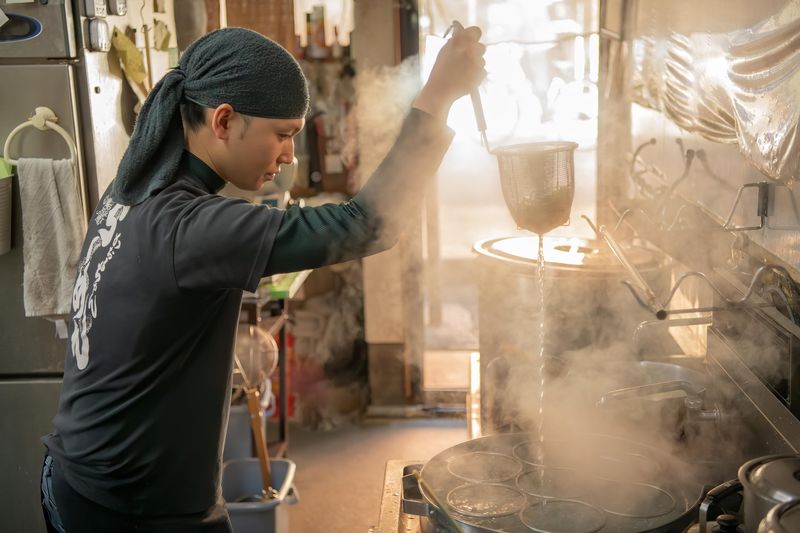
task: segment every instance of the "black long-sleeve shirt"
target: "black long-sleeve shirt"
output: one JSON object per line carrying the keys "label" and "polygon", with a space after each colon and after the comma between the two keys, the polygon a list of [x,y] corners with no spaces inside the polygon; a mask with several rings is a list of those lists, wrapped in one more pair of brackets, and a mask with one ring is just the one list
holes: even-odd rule
{"label": "black long-sleeve shirt", "polygon": [[117,204],[106,194],[93,215],[83,249],[74,293],[63,387],[53,432],[42,439],[58,463],[58,474],[76,491],[93,502],[119,512],[145,516],[171,516],[205,512],[219,504],[220,462],[230,395],[233,348],[242,290],[254,290],[263,275],[312,268],[376,253],[390,246],[413,210],[451,141],[451,132],[422,111],[412,109],[393,148],[362,190],[347,204],[278,210],[216,195],[225,182],[197,158],[186,154],[178,181],[134,207]]}

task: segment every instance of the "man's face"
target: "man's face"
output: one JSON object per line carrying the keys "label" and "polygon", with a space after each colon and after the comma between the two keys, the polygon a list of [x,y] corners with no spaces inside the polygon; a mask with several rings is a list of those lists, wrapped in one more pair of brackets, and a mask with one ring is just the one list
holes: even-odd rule
{"label": "man's face", "polygon": [[238,188],[251,191],[259,190],[266,182],[274,179],[282,164],[291,164],[294,156],[294,136],[304,127],[305,119],[274,119],[255,117],[246,117],[238,113],[231,121],[229,134],[225,142],[224,178]]}

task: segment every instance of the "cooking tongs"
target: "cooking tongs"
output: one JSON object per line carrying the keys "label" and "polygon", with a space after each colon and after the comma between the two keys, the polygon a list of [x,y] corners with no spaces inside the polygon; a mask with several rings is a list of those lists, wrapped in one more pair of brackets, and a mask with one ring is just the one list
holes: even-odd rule
{"label": "cooking tongs", "polygon": [[[486,132],[487,127],[483,108],[478,89],[476,88],[470,92],[470,96],[476,120],[477,126],[481,136],[481,140],[483,145],[491,155],[488,139]],[[445,39],[451,32],[454,36],[465,29],[459,21],[454,20],[444,35]]]}

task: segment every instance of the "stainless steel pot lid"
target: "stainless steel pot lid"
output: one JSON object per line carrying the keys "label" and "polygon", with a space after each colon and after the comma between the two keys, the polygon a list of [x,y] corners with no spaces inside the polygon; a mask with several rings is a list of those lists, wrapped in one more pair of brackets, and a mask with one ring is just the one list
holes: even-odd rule
{"label": "stainless steel pot lid", "polygon": [[504,454],[488,452],[472,452],[451,457],[448,462],[448,469],[451,474],[466,481],[479,482],[500,482],[515,478],[522,470],[522,465],[516,460]]}
{"label": "stainless steel pot lid", "polygon": [[[544,253],[547,269],[590,271],[594,272],[615,273],[623,272],[618,261],[601,242],[577,238],[556,238],[544,237]],[[489,258],[525,265],[533,265],[537,264],[538,236],[519,236],[484,240],[475,244],[473,249],[476,253]],[[660,267],[659,257],[654,251],[640,247],[626,248],[627,258],[642,271]]]}
{"label": "stainless steel pot lid", "polygon": [[751,491],[758,496],[767,498],[777,503],[800,499],[800,455],[774,455],[754,459],[742,465],[738,473],[739,480],[744,484],[745,492]]}

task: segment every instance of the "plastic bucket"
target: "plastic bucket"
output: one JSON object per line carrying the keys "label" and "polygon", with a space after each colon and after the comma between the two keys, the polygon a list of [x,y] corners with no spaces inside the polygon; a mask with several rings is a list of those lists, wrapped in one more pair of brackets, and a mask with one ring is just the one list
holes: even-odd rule
{"label": "plastic bucket", "polygon": [[11,247],[12,219],[12,188],[13,176],[0,177],[0,256],[10,251]]}
{"label": "plastic bucket", "polygon": [[289,533],[289,512],[286,505],[293,505],[299,501],[299,496],[293,484],[296,467],[292,461],[285,459],[274,459],[270,461],[273,487],[278,493],[278,497],[264,501],[244,501],[258,498],[262,490],[262,481],[258,458],[241,458],[227,461],[223,464],[222,491],[233,528],[234,533]]}

